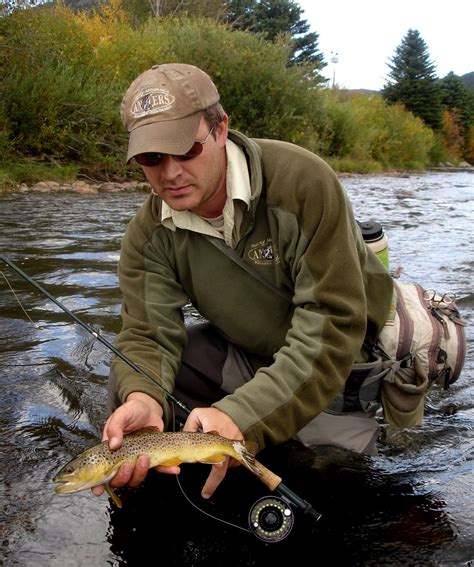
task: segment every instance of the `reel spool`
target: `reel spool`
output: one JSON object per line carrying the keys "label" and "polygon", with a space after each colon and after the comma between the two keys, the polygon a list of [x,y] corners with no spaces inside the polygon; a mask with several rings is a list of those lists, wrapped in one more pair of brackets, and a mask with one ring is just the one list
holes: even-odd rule
{"label": "reel spool", "polygon": [[284,499],[276,497],[263,497],[256,502],[250,510],[248,520],[250,529],[255,536],[261,540],[268,543],[272,543],[280,541],[288,536],[294,524],[294,515],[292,510]]}

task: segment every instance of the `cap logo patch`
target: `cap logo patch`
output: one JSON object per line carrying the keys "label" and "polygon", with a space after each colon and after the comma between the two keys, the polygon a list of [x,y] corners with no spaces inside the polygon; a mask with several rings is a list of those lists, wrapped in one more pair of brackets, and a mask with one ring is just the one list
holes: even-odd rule
{"label": "cap logo patch", "polygon": [[158,89],[148,89],[140,92],[136,97],[132,105],[131,110],[132,115],[136,118],[156,114],[170,110],[175,102],[175,97],[168,91],[164,89]]}

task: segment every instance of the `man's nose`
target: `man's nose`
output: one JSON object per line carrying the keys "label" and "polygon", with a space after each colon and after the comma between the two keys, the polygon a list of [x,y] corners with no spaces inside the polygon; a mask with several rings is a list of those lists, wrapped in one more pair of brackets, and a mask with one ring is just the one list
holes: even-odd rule
{"label": "man's nose", "polygon": [[180,175],[181,175],[183,170],[182,163],[169,155],[164,155],[162,159],[161,167],[161,171],[162,175],[165,179],[174,179]]}

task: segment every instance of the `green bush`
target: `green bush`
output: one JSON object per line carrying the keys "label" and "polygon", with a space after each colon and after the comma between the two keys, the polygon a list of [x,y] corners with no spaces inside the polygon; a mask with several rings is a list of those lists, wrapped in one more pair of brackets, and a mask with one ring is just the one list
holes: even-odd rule
{"label": "green bush", "polygon": [[3,34],[11,48],[7,57],[3,60],[4,80],[1,87],[1,102],[0,111],[11,150],[21,154],[65,161],[93,163],[111,152],[117,153],[127,139],[121,131],[116,109],[121,96],[116,86],[101,69],[94,66],[94,49],[87,35],[71,12],[63,8],[19,11],[2,22]]}
{"label": "green bush", "polygon": [[3,80],[0,85],[0,146],[3,162],[7,164],[10,155],[21,156],[62,164],[75,163],[92,176],[125,177],[124,157],[126,152],[127,136],[120,122],[119,107],[124,91],[137,75],[156,63],[179,62],[197,65],[210,74],[221,92],[222,102],[231,117],[231,126],[253,137],[266,137],[290,141],[333,159],[336,168],[346,167],[372,171],[381,166],[389,168],[423,167],[428,163],[434,143],[432,132],[400,106],[387,107],[379,97],[356,96],[338,91],[317,88],[307,79],[305,67],[287,66],[290,47],[285,41],[270,43],[253,34],[233,30],[212,20],[181,18],[151,18],[138,29],[130,24],[118,0],[113,0],[93,13],[74,13],[63,5],[18,11],[0,20],[0,32],[4,49],[0,52]]}
{"label": "green bush", "polygon": [[17,12],[2,23],[4,37],[11,46],[15,45],[3,63],[5,79],[1,88],[2,100],[0,110],[11,149],[24,154],[91,164],[103,161],[105,156],[113,155],[119,161],[125,155],[126,135],[119,121],[119,106],[124,90],[138,74],[156,63],[179,61],[200,66],[212,76],[221,92],[223,104],[232,117],[232,125],[254,136],[280,138],[318,150],[317,128],[319,91],[309,89],[303,68],[287,67],[289,49],[287,45],[269,43],[254,35],[229,29],[210,20],[166,19],[150,19],[139,31],[125,23],[123,14],[109,7],[90,16],[83,14],[76,15],[63,7]]}
{"label": "green bush", "polygon": [[322,135],[322,142],[327,154],[340,160],[345,158],[363,162],[378,162],[385,168],[400,168],[405,169],[426,167],[430,162],[430,153],[434,143],[434,134],[421,120],[405,110],[399,105],[388,106],[379,95],[364,95],[326,91],[324,101],[329,123],[326,133]]}
{"label": "green bush", "polygon": [[32,160],[25,160],[24,162],[12,161],[8,163],[6,167],[0,166],[0,192],[3,187],[14,187],[22,183],[31,184],[45,180],[59,182],[72,182],[76,179],[79,172],[79,167],[75,165],[65,165],[37,163]]}

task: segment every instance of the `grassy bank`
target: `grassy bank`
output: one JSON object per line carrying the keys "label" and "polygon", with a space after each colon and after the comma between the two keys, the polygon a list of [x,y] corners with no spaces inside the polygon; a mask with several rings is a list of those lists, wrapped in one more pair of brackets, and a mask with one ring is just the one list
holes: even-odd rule
{"label": "grassy bank", "polygon": [[[142,180],[145,176],[136,168],[132,167],[128,168],[127,175],[109,176],[97,175],[97,169],[90,170],[86,167],[81,167],[76,164],[40,164],[25,160],[24,164],[20,162],[0,165],[0,194],[17,190],[22,185],[31,186],[42,181],[50,181],[62,184],[71,184],[76,181],[81,180],[93,183],[108,181],[121,183],[130,180]],[[372,161],[357,161],[346,159],[328,158],[327,161],[338,175],[351,174],[387,174],[394,173],[394,169],[384,168],[380,163]]]}
{"label": "grassy bank", "polygon": [[153,18],[138,28],[131,25],[120,8],[105,8],[93,14],[75,14],[60,4],[38,10],[22,10],[0,20],[4,57],[2,61],[3,80],[0,84],[0,185],[7,186],[47,179],[60,181],[78,176],[98,180],[124,180],[133,173],[123,163],[128,138],[120,122],[119,109],[123,93],[133,78],[153,64],[177,61],[197,65],[209,73],[218,85],[223,105],[231,117],[231,126],[249,136],[285,140],[302,146],[326,159],[337,172],[368,173],[396,170],[417,170],[445,160],[442,141],[417,118],[397,105],[389,106],[377,95],[367,95],[318,87],[313,83],[304,67],[287,65],[292,46],[284,39],[273,44],[256,35],[231,29],[212,20],[179,18]]}

